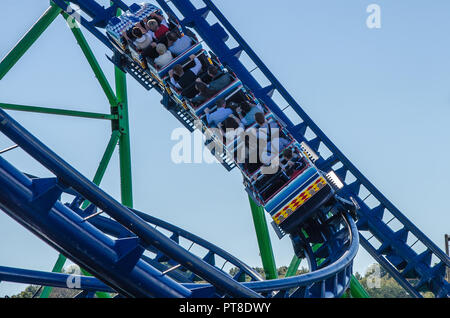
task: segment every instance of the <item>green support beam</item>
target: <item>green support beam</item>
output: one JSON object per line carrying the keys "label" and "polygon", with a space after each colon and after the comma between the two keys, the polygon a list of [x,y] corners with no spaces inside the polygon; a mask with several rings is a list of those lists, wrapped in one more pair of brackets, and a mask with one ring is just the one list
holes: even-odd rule
{"label": "green support beam", "polygon": [[[130,132],[129,128],[128,105],[127,86],[126,73],[122,72],[119,68],[115,66],[115,73],[116,95],[118,102],[117,106],[112,106],[112,112],[117,113],[119,117],[118,122],[118,128],[120,132],[119,145],[120,174],[121,178],[121,200],[122,204],[129,207],[133,207],[132,173],[131,153]],[[122,11],[118,8],[116,15],[120,17]]]}
{"label": "green support beam", "polygon": [[[113,154],[120,137],[120,132],[116,130],[114,130],[111,135],[110,139],[100,163],[93,180],[93,183],[99,186],[108,166]],[[89,204],[89,201],[85,201],[82,206],[82,209],[86,209]]]}
{"label": "green support beam", "polygon": [[120,174],[121,176],[121,194],[122,204],[129,207],[133,207],[132,175],[131,156],[131,149],[130,136],[128,112],[128,104],[127,89],[126,74],[116,67],[115,69],[116,87],[116,93],[119,103],[117,107],[120,136],[119,141]]}
{"label": "green support beam", "polygon": [[36,41],[49,26],[56,18],[60,13],[61,9],[52,3],[51,5],[25,35],[21,39],[15,46],[3,59],[0,63],[0,80],[4,78],[4,77],[9,71],[19,60]]}
{"label": "green support beam", "polygon": [[353,298],[370,298],[370,296],[354,275],[352,275],[350,283],[350,293]]}
{"label": "green support beam", "polygon": [[302,260],[295,255],[294,255],[289,266],[287,271],[285,277],[291,277],[296,276],[297,272],[297,271]]}
{"label": "green support beam", "polygon": [[250,196],[249,199],[255,228],[261,257],[266,276],[266,279],[276,279],[278,275],[270,238],[266,221],[264,209],[256,204]]}
{"label": "green support beam", "polygon": [[[52,272],[56,272],[59,273],[61,272],[67,259],[64,255],[60,254],[52,270]],[[40,296],[40,298],[49,298],[50,294],[53,289],[52,287],[45,286]]]}
{"label": "green support beam", "polygon": [[[74,22],[77,27],[71,27],[71,30],[76,39],[76,40],[85,56],[95,75],[109,102],[111,106],[118,105],[119,101],[116,96],[105,75],[84,36],[76,21]],[[69,18],[69,15],[64,12],[62,14],[66,20]]]}
{"label": "green support beam", "polygon": [[21,105],[2,103],[0,103],[0,108],[8,110],[20,111],[29,112],[50,114],[57,115],[76,117],[86,118],[93,119],[110,120],[114,120],[119,119],[117,115],[106,114],[89,112],[78,111],[72,110],[68,110],[53,108],[42,107]]}
{"label": "green support beam", "polygon": [[108,166],[115,149],[120,137],[120,132],[116,130],[114,130],[111,135],[110,139],[103,156],[101,160],[98,168],[93,180],[93,183],[99,186]]}

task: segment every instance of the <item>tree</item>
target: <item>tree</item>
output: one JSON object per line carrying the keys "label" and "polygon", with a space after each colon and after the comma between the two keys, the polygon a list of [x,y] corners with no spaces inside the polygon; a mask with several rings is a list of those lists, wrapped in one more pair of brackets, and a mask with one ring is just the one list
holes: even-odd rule
{"label": "tree", "polygon": [[[77,290],[66,288],[53,288],[49,298],[72,298],[76,295],[82,291]],[[11,296],[11,298],[30,298],[35,297],[35,298],[39,297],[39,296],[42,291],[41,286],[30,285],[23,291],[16,295]],[[72,265],[62,270],[62,272],[68,274],[76,274],[78,270],[78,266]]]}
{"label": "tree", "polygon": [[39,290],[40,286],[31,285],[27,287],[26,288],[26,289],[18,294],[16,295],[11,296],[11,298],[32,298],[36,293]]}
{"label": "tree", "polygon": [[368,269],[363,277],[358,273],[355,274],[355,276],[359,281],[364,288],[369,294],[373,298],[409,298],[411,297],[381,266],[377,264],[372,264]]}
{"label": "tree", "polygon": [[[279,278],[284,278],[287,272],[288,268],[287,266],[282,266],[277,269],[278,277]],[[258,267],[254,267],[253,270],[255,270],[261,277],[265,279],[265,272],[263,268]],[[304,274],[309,272],[309,270],[303,267],[301,269],[297,270],[296,275],[299,275]],[[235,267],[229,270],[229,272],[231,276],[235,276],[239,271],[240,270],[236,267]],[[248,276],[246,279],[249,280]]]}

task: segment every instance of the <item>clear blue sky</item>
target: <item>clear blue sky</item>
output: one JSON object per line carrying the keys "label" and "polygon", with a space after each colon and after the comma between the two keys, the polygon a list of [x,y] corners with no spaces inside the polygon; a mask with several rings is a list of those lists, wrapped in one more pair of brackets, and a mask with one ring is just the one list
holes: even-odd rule
{"label": "clear blue sky", "polygon": [[[444,232],[450,232],[450,220],[446,200],[450,186],[450,168],[447,163],[450,156],[450,45],[448,41],[450,2],[446,0],[403,0],[391,1],[371,0],[275,1],[259,0],[215,0],[217,5],[306,111],[332,140],[369,179],[434,242],[442,248]],[[241,176],[236,170],[229,174],[219,165],[174,165],[169,158],[175,142],[170,139],[172,130],[181,126],[160,104],[160,95],[146,91],[129,77],[129,95],[135,207],[186,229],[211,241],[253,266],[261,266],[248,200],[241,184]],[[97,112],[109,112],[108,103],[65,22],[60,17],[0,83],[0,102],[63,108]],[[8,112],[46,144],[87,176],[92,178],[105,148],[110,132],[109,122],[44,115]],[[0,265],[43,270],[50,270],[57,257],[57,253],[4,214],[0,212]],[[3,31],[0,47],[0,56],[4,56],[48,6],[47,0],[3,0],[0,15],[0,27]],[[19,150],[4,156],[22,170],[40,176],[51,176]],[[293,254],[289,239],[278,240],[270,229],[278,267],[289,264]],[[101,187],[119,199],[118,160],[116,152]],[[382,29],[373,30],[366,28],[367,6],[373,2],[381,6]],[[90,43],[109,79],[113,79],[113,67],[105,57],[106,49],[85,32]],[[362,248],[355,262],[355,271],[363,272],[373,261]],[[0,283],[0,296],[17,292],[22,286]],[[0,150],[12,143],[0,136]]]}

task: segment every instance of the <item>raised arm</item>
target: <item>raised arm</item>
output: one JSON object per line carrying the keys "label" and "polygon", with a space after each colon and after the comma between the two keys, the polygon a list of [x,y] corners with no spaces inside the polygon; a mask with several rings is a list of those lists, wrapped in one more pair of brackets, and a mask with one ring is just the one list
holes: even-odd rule
{"label": "raised arm", "polygon": [[173,76],[173,70],[170,70],[169,73],[170,81],[177,89],[182,90],[182,88],[175,80]]}
{"label": "raised arm", "polygon": [[163,24],[167,26],[168,28],[168,24],[166,20],[163,16],[158,14],[155,12],[154,12],[150,14],[150,17],[156,20],[161,24]]}
{"label": "raised arm", "polygon": [[202,69],[202,65],[200,61],[195,55],[191,55],[190,57],[193,62],[194,60],[195,66],[190,69],[195,75],[199,75],[198,74],[201,70]]}

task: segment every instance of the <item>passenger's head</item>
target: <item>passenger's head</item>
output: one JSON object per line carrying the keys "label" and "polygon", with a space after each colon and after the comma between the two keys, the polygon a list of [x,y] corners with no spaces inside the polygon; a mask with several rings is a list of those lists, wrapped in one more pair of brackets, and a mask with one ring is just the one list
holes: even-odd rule
{"label": "passenger's head", "polygon": [[154,32],[158,30],[159,26],[158,22],[154,19],[150,19],[147,23],[148,28],[152,31]]}
{"label": "passenger's head", "polygon": [[241,107],[243,113],[246,114],[249,112],[250,112],[251,108],[251,107],[248,103],[244,102],[245,103],[240,103],[240,107]]}
{"label": "passenger's head", "polygon": [[215,95],[215,92],[213,90],[209,89],[207,85],[202,82],[196,82],[195,86],[196,88],[200,93],[200,94],[206,98],[210,98]]}
{"label": "passenger's head", "polygon": [[178,34],[175,32],[172,31],[168,33],[167,36],[168,40],[172,42],[174,42],[178,40],[179,38]]}
{"label": "passenger's head", "polygon": [[266,120],[264,114],[260,112],[259,112],[255,114],[255,120],[257,124],[261,126],[265,124],[266,122]]}
{"label": "passenger's head", "polygon": [[226,100],[224,99],[219,99],[218,101],[217,99],[217,104],[218,108],[225,108],[226,106]]}
{"label": "passenger's head", "polygon": [[182,66],[179,64],[178,64],[174,66],[173,69],[174,74],[176,74],[178,76],[182,76],[184,74],[184,70]]}
{"label": "passenger's head", "polygon": [[290,148],[286,149],[283,153],[283,158],[287,160],[289,160],[293,158],[293,153],[291,149]]}
{"label": "passenger's head", "polygon": [[212,65],[210,66],[209,66],[207,71],[208,75],[212,76],[210,77],[214,77],[219,73],[219,69],[216,66]]}
{"label": "passenger's head", "polygon": [[156,52],[160,55],[162,55],[166,53],[167,52],[167,48],[164,44],[160,43],[161,44],[157,44],[156,48]]}
{"label": "passenger's head", "polygon": [[132,29],[132,35],[136,37],[137,38],[141,38],[143,35],[142,31],[138,28],[136,27]]}
{"label": "passenger's head", "polygon": [[233,118],[229,117],[224,121],[223,121],[222,125],[222,129],[226,132],[228,130],[234,130],[238,128],[239,126],[239,124]]}

